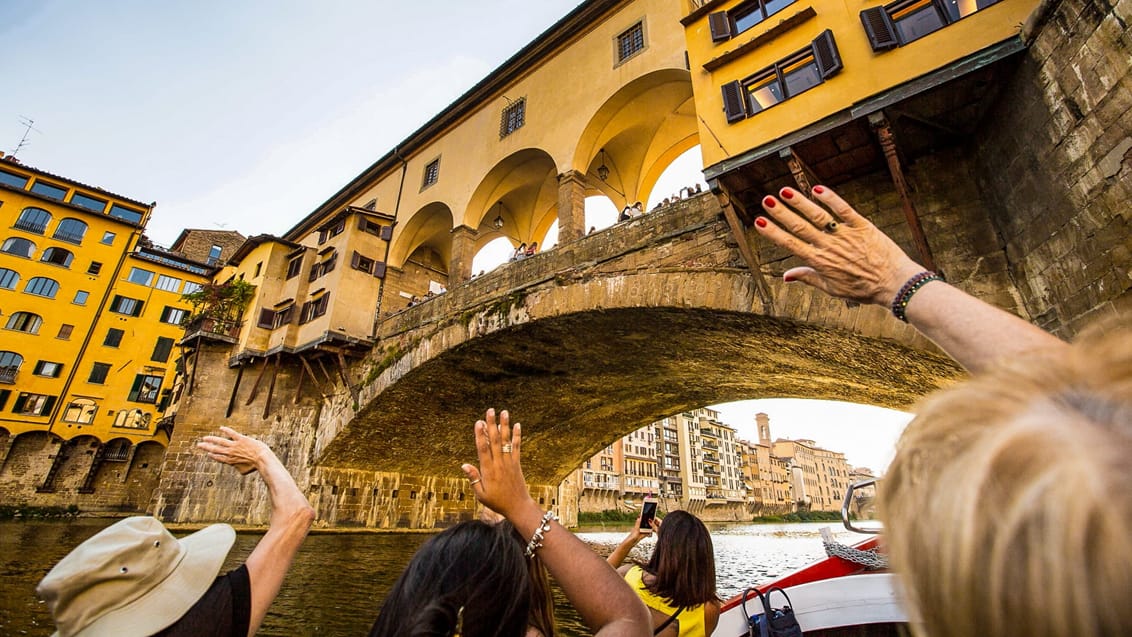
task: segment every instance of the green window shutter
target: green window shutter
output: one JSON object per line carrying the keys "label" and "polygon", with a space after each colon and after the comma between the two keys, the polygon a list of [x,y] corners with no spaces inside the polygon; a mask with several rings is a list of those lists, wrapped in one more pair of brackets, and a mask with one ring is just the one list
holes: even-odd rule
{"label": "green window shutter", "polygon": [[137,375],[128,396],[128,401],[136,401],[138,397],[140,388],[141,388],[144,379],[144,375]]}
{"label": "green window shutter", "polygon": [[155,348],[151,357],[151,360],[161,362],[167,362],[174,343],[173,339],[165,337],[158,337]]}

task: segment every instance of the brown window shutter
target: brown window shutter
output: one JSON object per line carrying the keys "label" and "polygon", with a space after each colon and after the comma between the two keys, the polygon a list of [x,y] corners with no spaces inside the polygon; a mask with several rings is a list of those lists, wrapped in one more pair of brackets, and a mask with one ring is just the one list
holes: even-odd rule
{"label": "brown window shutter", "polygon": [[272,329],[275,315],[275,313],[272,309],[263,308],[260,312],[257,322],[257,326],[263,328]]}
{"label": "brown window shutter", "polygon": [[380,279],[384,278],[386,274],[386,266],[385,262],[380,261],[375,263],[373,270],[373,276]]}
{"label": "brown window shutter", "polygon": [[359,215],[358,220],[358,229],[364,231],[367,229],[368,224],[368,220],[366,217]]}
{"label": "brown window shutter", "polygon": [[381,239],[387,241],[391,240],[392,236],[393,227],[390,225],[386,225],[381,227],[381,231],[380,236]]}
{"label": "brown window shutter", "polygon": [[717,43],[728,40],[732,37],[730,19],[726,11],[709,13],[708,20],[712,41]]}
{"label": "brown window shutter", "polygon": [[814,57],[823,79],[831,77],[841,70],[843,66],[832,31],[827,29],[823,32],[813,41],[812,46]]}
{"label": "brown window shutter", "polygon": [[894,24],[884,7],[873,7],[860,12],[860,17],[873,50],[877,52],[889,50],[898,46],[899,42]]}
{"label": "brown window shutter", "polygon": [[353,251],[351,259],[351,267],[357,270],[359,265],[361,256],[357,251]]}
{"label": "brown window shutter", "polygon": [[728,123],[732,123],[746,118],[746,111],[744,101],[744,89],[739,81],[734,81],[722,86],[722,91],[725,115]]}

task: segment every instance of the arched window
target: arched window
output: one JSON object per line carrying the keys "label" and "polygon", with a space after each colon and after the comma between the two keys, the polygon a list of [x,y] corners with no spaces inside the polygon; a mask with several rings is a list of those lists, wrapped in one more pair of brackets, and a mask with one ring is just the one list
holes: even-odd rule
{"label": "arched window", "polygon": [[15,224],[15,227],[22,230],[39,234],[44,234],[48,223],[52,220],[52,215],[45,210],[34,207],[27,207],[21,213]]}
{"label": "arched window", "polygon": [[93,420],[98,408],[96,403],[93,400],[84,398],[76,398],[69,403],[63,412],[62,417],[63,421],[81,424],[90,424]]}
{"label": "arched window", "polygon": [[53,238],[77,244],[81,243],[84,237],[88,227],[86,223],[80,220],[72,218],[65,218],[58,225],[53,235]]}
{"label": "arched window", "polygon": [[14,290],[18,284],[20,276],[19,276],[18,272],[8,269],[0,268],[0,289],[7,289]]}
{"label": "arched window", "polygon": [[113,426],[115,427],[137,429],[147,429],[151,419],[151,415],[135,408],[136,409],[124,409],[117,412]]}
{"label": "arched window", "polygon": [[29,258],[33,256],[36,248],[35,244],[29,240],[18,237],[9,237],[0,247],[0,251],[14,255]]}
{"label": "arched window", "polygon": [[25,293],[32,294],[49,298],[54,298],[59,290],[59,285],[57,281],[46,277],[35,277],[30,279],[25,287]]}
{"label": "arched window", "polygon": [[36,334],[42,324],[42,317],[33,313],[20,311],[11,315],[6,325],[7,329]]}
{"label": "arched window", "polygon": [[65,267],[69,267],[73,259],[73,253],[63,248],[53,247],[49,247],[44,252],[40,261],[51,263]]}
{"label": "arched window", "polygon": [[23,361],[23,357],[19,353],[8,351],[0,351],[0,383],[11,384],[15,382],[16,376]]}

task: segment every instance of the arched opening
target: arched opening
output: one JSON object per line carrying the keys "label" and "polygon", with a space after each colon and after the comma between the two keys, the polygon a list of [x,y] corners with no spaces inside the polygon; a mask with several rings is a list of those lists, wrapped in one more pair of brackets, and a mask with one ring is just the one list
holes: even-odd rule
{"label": "arched opening", "polygon": [[620,211],[610,198],[604,195],[594,195],[585,198],[585,206],[586,232],[597,231],[613,226],[617,221]]}
{"label": "arched opening", "polygon": [[496,237],[484,245],[477,253],[473,259],[472,276],[477,277],[493,270],[501,265],[510,261],[516,248],[509,239],[502,237]]}
{"label": "arched opening", "polygon": [[646,209],[650,211],[663,206],[666,200],[670,202],[688,197],[690,193],[695,195],[697,186],[702,191],[707,191],[707,185],[702,172],[702,159],[700,146],[697,145],[685,151],[675,159],[663,170],[654,187],[648,201]]}

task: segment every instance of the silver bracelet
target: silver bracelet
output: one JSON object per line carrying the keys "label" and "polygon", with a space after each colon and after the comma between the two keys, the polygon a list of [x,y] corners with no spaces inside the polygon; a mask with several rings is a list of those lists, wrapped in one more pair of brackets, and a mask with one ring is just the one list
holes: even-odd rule
{"label": "silver bracelet", "polygon": [[551,530],[550,522],[560,519],[551,511],[549,510],[542,516],[541,520],[525,550],[525,556],[530,559],[538,549],[542,548],[543,544],[544,534]]}

